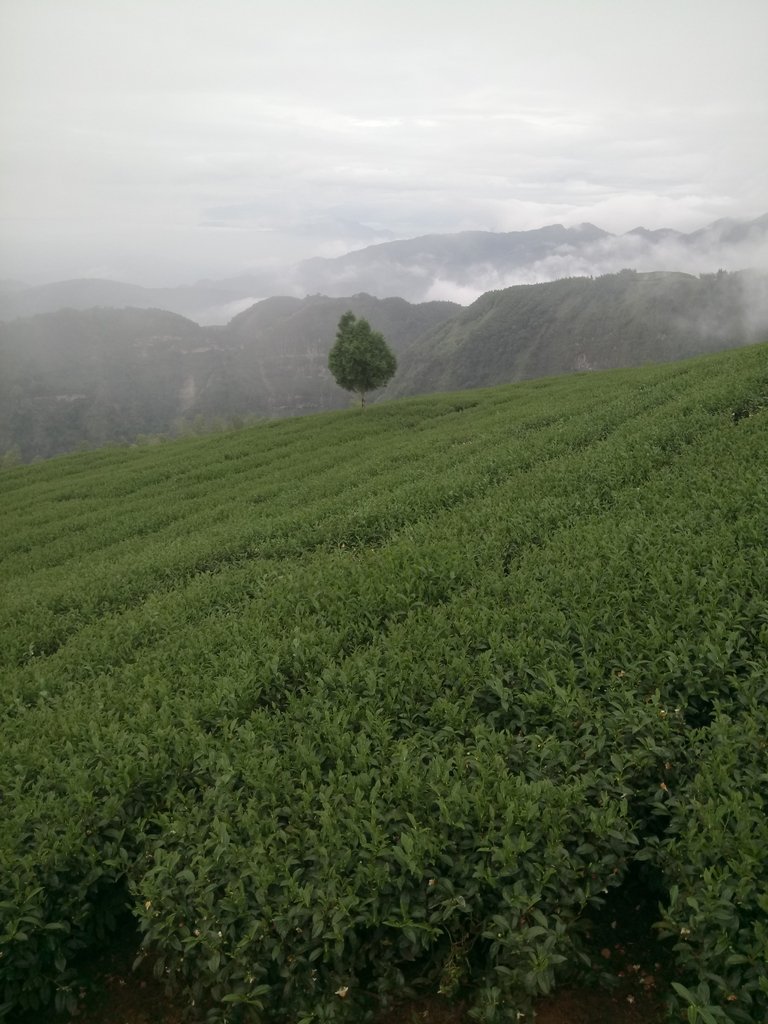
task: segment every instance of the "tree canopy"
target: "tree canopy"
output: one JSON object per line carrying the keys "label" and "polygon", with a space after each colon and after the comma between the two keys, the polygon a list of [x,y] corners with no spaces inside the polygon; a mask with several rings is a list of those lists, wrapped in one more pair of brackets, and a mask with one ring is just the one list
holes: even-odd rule
{"label": "tree canopy", "polygon": [[382,334],[373,330],[367,320],[357,317],[349,310],[340,319],[334,345],[330,352],[328,365],[339,386],[360,395],[361,407],[365,407],[365,393],[384,386],[395,373],[397,365],[396,357],[387,344]]}

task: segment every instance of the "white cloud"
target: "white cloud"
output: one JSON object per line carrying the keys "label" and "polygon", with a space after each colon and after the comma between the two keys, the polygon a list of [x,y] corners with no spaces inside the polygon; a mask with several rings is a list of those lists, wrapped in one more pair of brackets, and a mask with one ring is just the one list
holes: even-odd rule
{"label": "white cloud", "polygon": [[0,276],[69,277],[93,265],[117,267],[142,283],[228,273],[260,261],[327,253],[358,239],[466,229],[523,230],[554,221],[571,224],[589,220],[615,231],[643,224],[690,230],[722,215],[754,216],[768,210],[767,65],[768,7],[763,0],[738,0],[727,8],[718,0],[647,0],[641,5],[604,0],[484,1],[469,5],[393,0],[384,8],[372,2],[289,0],[279,6],[262,0],[92,0],[5,0],[0,49],[0,122],[5,152],[0,177]]}

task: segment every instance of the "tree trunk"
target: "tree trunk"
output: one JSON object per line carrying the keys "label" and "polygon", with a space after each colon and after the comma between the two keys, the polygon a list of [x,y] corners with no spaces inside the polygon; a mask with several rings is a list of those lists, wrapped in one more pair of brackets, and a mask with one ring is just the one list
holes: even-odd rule
{"label": "tree trunk", "polygon": [[360,392],[361,402],[361,409],[365,410],[365,392]]}

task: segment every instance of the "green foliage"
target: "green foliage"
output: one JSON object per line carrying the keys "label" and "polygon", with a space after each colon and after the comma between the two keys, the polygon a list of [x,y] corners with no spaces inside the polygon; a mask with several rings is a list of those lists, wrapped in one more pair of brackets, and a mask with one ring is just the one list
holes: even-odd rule
{"label": "green foliage", "polygon": [[[672,886],[658,926],[661,934],[673,940],[677,960],[691,976],[703,978],[706,994],[693,999],[676,985],[678,992],[690,1005],[689,1020],[755,1021],[768,1006],[768,871],[764,852],[768,847],[768,682],[745,673],[744,683],[729,702],[713,701],[713,719],[709,727],[693,733],[691,756],[696,769],[684,791],[670,794],[668,838],[659,855]],[[735,664],[739,656],[735,650],[727,660]],[[768,640],[768,624],[763,629],[764,640]]]}
{"label": "green foliage", "polygon": [[0,600],[2,691],[0,695],[0,1012],[9,1018],[75,999],[79,953],[106,940],[121,908],[129,905],[144,934],[141,951],[186,1003],[210,1007],[210,1022],[361,1022],[403,990],[471,994],[473,1020],[507,1021],[584,968],[583,916],[639,862],[659,883],[659,930],[678,966],[678,999],[689,1020],[758,1024],[768,1013],[766,866],[768,603],[766,415],[731,417],[767,390],[768,348],[759,347],[675,366],[571,378],[373,406],[362,421],[333,413],[163,444],[84,453],[3,473]]}
{"label": "green foliage", "polygon": [[348,311],[341,317],[336,336],[336,341],[329,355],[328,365],[337,383],[346,390],[353,391],[360,395],[361,407],[365,407],[365,394],[385,385],[395,373],[397,365],[396,358],[387,345],[381,333],[372,330],[368,321],[362,318],[358,320],[352,312]]}

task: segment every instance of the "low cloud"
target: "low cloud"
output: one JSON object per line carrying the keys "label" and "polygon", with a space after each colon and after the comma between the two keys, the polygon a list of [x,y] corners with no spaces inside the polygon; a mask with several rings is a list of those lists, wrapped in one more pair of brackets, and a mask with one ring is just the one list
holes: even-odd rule
{"label": "low cloud", "polygon": [[262,301],[263,297],[248,296],[231,302],[206,308],[195,314],[195,321],[204,326],[224,325],[229,322],[232,318],[258,302]]}
{"label": "low cloud", "polygon": [[[430,238],[350,254],[339,260],[315,260],[299,266],[292,278],[292,294],[320,292],[339,296],[365,291],[382,298],[397,294],[411,301],[448,300],[468,304],[485,292],[515,285],[540,283],[568,277],[595,277],[629,268],[641,271],[677,271],[694,275],[746,269],[768,270],[768,217],[743,226],[733,221],[716,222],[705,229],[686,235],[670,230],[647,231],[641,228],[621,235],[599,234],[596,229],[584,228],[585,237],[547,248],[539,232],[517,235],[511,251],[495,244],[503,235],[458,235]],[[500,249],[498,258],[476,257],[476,252]]]}
{"label": "low cloud", "polygon": [[[257,3],[222,0],[213,19],[205,6],[178,0],[127,5],[37,0],[9,3],[0,41],[0,121],[5,154],[0,176],[0,276],[40,281],[81,277],[90,267],[112,267],[109,275],[149,286],[237,274],[271,259],[287,265],[311,256],[328,256],[386,239],[468,230],[506,231],[591,221],[617,233],[645,223],[689,230],[723,216],[750,217],[768,209],[766,110],[768,7],[763,0],[742,0],[731,18],[712,0],[649,1],[653,10],[640,18],[631,4],[493,4],[491,17],[469,5],[447,5],[436,0],[391,5],[374,20],[362,5],[301,5],[299,33],[294,5],[275,6],[266,20]],[[532,272],[540,280],[557,273],[611,269],[619,253],[595,253],[589,264],[564,251]],[[451,276],[429,274],[429,286],[439,290]]]}
{"label": "low cloud", "polygon": [[757,340],[763,339],[768,333],[768,276],[759,274],[744,274],[742,280],[743,304],[746,328],[749,334]]}

